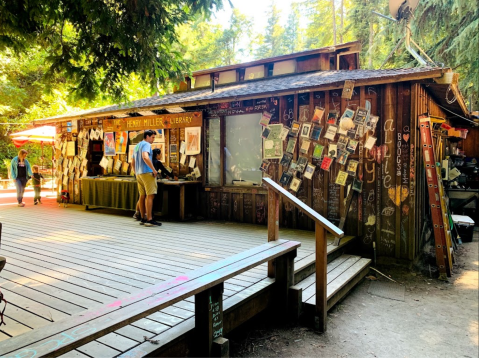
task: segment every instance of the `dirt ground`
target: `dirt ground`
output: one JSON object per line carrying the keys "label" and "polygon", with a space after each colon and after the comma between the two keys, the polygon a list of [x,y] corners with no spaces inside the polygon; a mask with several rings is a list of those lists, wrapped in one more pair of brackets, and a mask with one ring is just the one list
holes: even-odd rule
{"label": "dirt ground", "polygon": [[[236,357],[382,357],[423,357],[440,358],[463,357],[474,358],[479,357],[478,318],[478,292],[479,244],[476,231],[473,242],[463,244],[457,252],[457,264],[454,276],[446,283],[399,266],[377,266],[379,270],[405,286],[405,301],[400,301],[374,296],[367,292],[372,280],[364,280],[341,302],[331,309],[328,315],[328,331],[324,334],[316,333],[307,322],[283,324],[272,323],[270,316],[264,315],[258,317],[229,336],[230,342],[230,355]],[[389,281],[376,273],[379,281]]]}

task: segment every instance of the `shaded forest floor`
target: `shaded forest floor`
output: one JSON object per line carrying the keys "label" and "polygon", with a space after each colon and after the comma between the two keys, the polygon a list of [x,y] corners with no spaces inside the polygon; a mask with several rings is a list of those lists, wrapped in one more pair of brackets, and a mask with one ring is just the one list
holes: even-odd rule
{"label": "shaded forest floor", "polygon": [[[375,278],[364,280],[341,302],[331,309],[328,315],[328,331],[324,334],[316,333],[308,322],[281,324],[273,323],[271,317],[266,314],[261,315],[229,335],[230,343],[230,355],[237,357],[392,357],[479,357],[478,317],[479,233],[475,232],[474,242],[465,243],[458,249],[454,276],[447,282],[439,281],[399,266],[377,266],[379,270],[391,277],[405,288],[404,301],[388,299],[372,295],[367,291]],[[389,282],[386,278],[376,275],[378,282]],[[371,269],[370,276],[375,273]]]}

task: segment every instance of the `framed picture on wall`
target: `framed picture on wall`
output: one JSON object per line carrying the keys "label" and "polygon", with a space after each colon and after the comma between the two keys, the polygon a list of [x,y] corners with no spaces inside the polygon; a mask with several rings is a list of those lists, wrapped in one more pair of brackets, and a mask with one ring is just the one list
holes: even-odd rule
{"label": "framed picture on wall", "polygon": [[187,127],[185,129],[186,155],[195,155],[200,153],[201,151],[201,127]]}

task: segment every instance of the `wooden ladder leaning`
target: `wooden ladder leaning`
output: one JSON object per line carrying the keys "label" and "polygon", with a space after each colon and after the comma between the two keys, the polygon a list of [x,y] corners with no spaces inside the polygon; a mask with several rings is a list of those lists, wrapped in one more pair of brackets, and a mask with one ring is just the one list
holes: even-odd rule
{"label": "wooden ladder leaning", "polygon": [[452,275],[452,256],[453,254],[452,249],[451,230],[450,232],[446,211],[445,196],[441,177],[436,164],[436,159],[432,137],[432,131],[430,117],[426,114],[419,115],[419,122],[424,163],[426,172],[426,176],[433,227],[436,255],[436,262],[439,269],[439,279],[445,280]]}
{"label": "wooden ladder leaning", "polygon": [[[315,225],[316,261],[316,292],[315,319],[315,329],[321,332],[325,332],[327,328],[327,245],[326,230],[337,238],[343,238],[344,232],[318,213],[269,178],[262,178],[268,190],[268,241],[275,241],[279,239],[279,196],[282,195],[284,199],[288,201],[314,221]],[[275,273],[275,269],[273,261],[268,261],[268,277],[274,277]]]}

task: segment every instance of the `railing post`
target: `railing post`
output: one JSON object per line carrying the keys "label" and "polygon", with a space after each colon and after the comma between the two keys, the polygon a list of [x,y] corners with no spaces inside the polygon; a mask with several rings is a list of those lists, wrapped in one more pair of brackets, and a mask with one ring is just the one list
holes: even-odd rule
{"label": "railing post", "polygon": [[[279,236],[279,194],[272,189],[268,187],[268,242],[278,240]],[[273,261],[268,261],[268,277],[272,278],[275,277]]]}
{"label": "railing post", "polygon": [[315,329],[321,332],[325,332],[327,327],[327,245],[325,229],[316,221],[315,226],[316,254],[316,299],[314,323]]}
{"label": "railing post", "polygon": [[228,344],[224,341],[217,340],[223,336],[223,282],[214,286],[195,295],[195,337],[196,341],[195,350],[195,356],[208,357],[215,356],[228,356],[229,352],[225,352],[224,348],[228,349]]}

